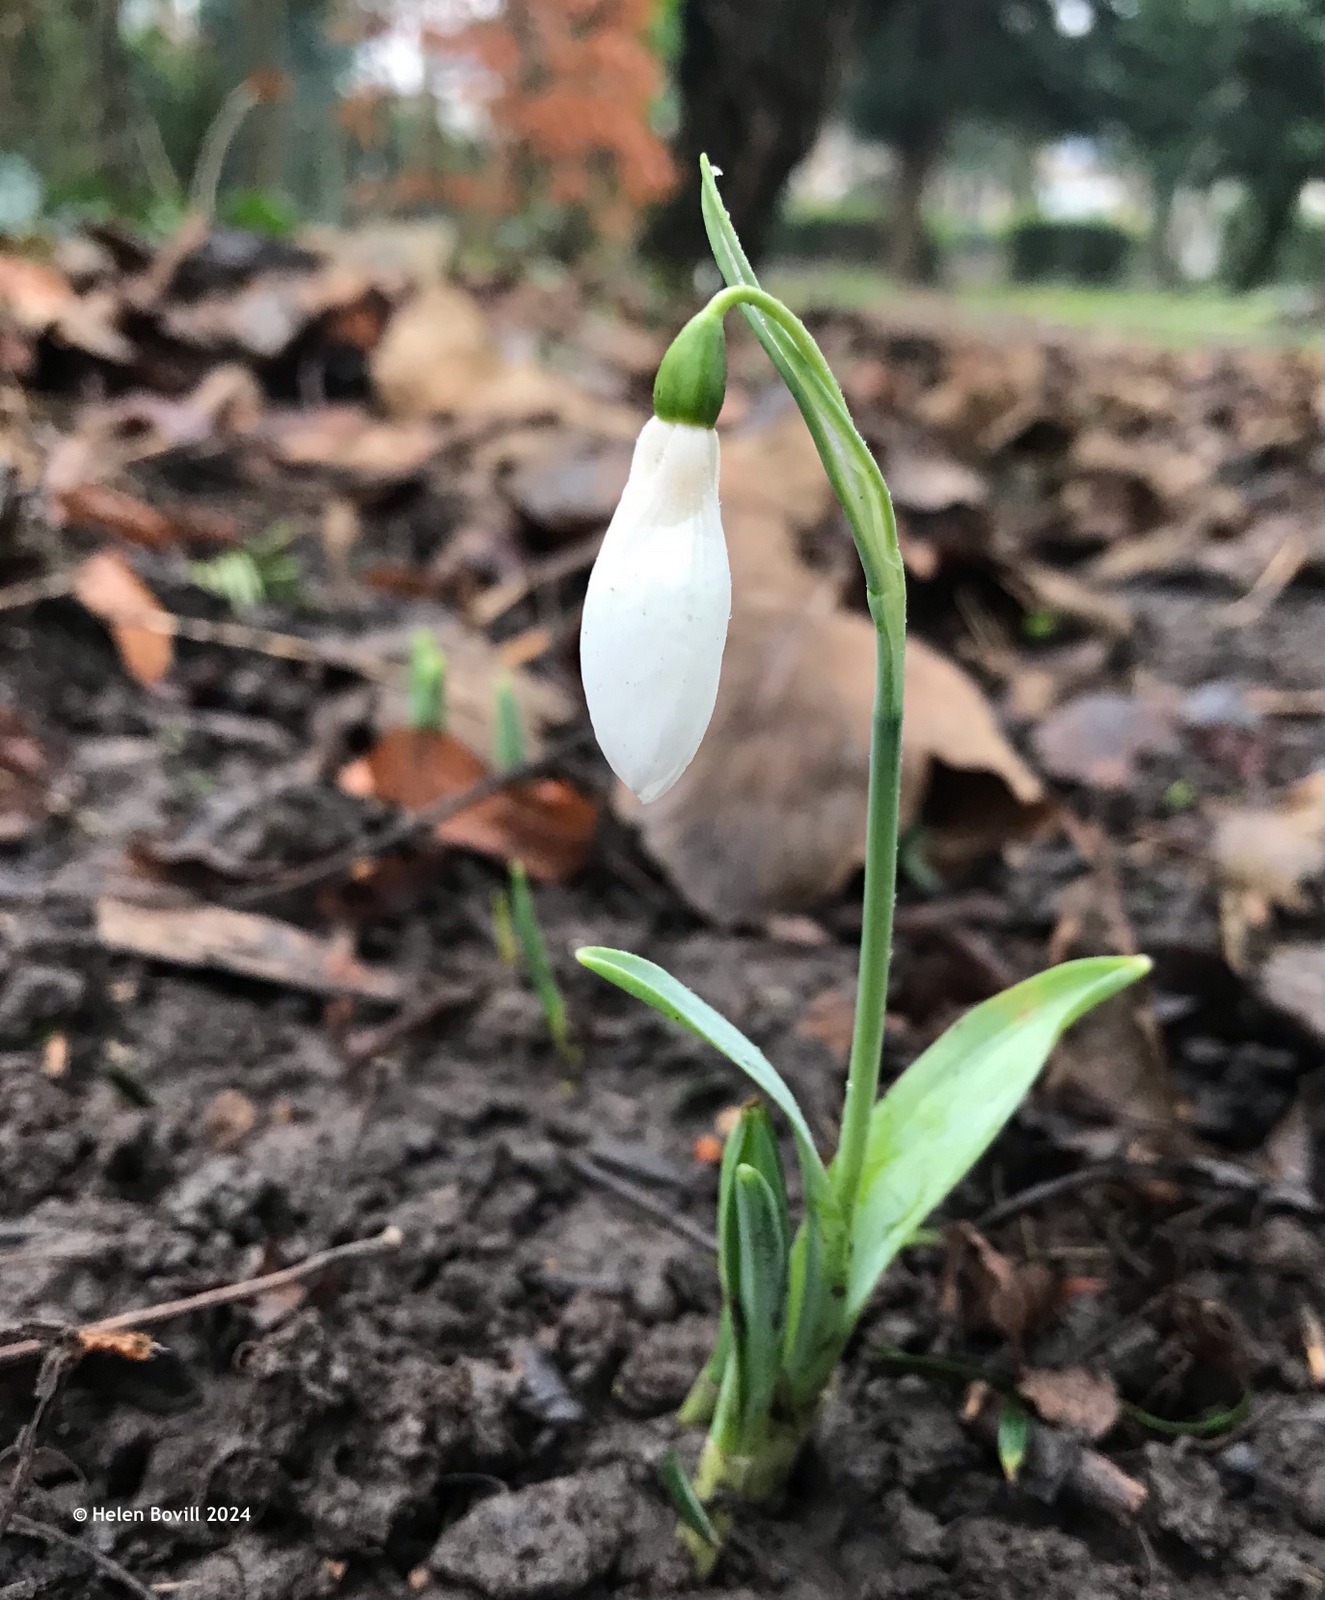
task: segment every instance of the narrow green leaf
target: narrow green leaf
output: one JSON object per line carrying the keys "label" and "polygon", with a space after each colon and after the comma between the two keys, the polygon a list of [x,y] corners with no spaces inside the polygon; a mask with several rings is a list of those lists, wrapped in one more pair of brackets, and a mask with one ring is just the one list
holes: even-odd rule
{"label": "narrow green leaf", "polygon": [[537,917],[532,895],[523,863],[514,861],[509,869],[511,919],[525,962],[527,970],[558,1053],[567,1061],[576,1060],[577,1052],[570,1039],[565,1003],[555,977]]}
{"label": "narrow green leaf", "polygon": [[803,1113],[787,1084],[760,1050],[719,1013],[656,964],[629,953],[603,947],[581,947],[575,954],[581,964],[708,1042],[742,1070],[789,1121],[796,1143],[808,1203],[813,1204],[826,1186],[826,1174]]}
{"label": "narrow green leaf", "polygon": [[527,753],[525,736],[521,715],[512,680],[508,675],[503,675],[497,682],[495,693],[496,707],[496,725],[494,737],[494,764],[498,771],[509,771],[525,763]]}
{"label": "narrow green leaf", "polygon": [[719,1272],[725,1295],[734,1299],[736,1288],[737,1241],[735,1231],[735,1181],[737,1169],[743,1164],[752,1166],[764,1179],[776,1199],[784,1241],[789,1241],[791,1236],[790,1220],[780,1155],[767,1110],[761,1102],[752,1102],[745,1106],[725,1142],[719,1181],[718,1214]]}
{"label": "narrow green leaf", "polygon": [[1208,1438],[1230,1431],[1245,1420],[1251,1409],[1252,1393],[1250,1389],[1244,1391],[1234,1406],[1226,1408],[1210,1408],[1201,1417],[1185,1422],[1165,1419],[1132,1404],[1124,1404],[1124,1414],[1132,1421],[1149,1430],[1173,1437],[1184,1436]]}
{"label": "narrow green leaf", "polygon": [[[852,528],[866,568],[867,583],[877,594],[892,591],[900,598],[904,581],[891,499],[876,462],[855,427],[835,377],[811,336],[788,312],[788,326],[748,304],[740,308],[800,408],[831,483]],[[713,257],[727,285],[759,288],[758,280],[742,248],[718,192],[712,167],[705,156],[701,156],[701,206]]]}
{"label": "narrow green leaf", "polygon": [[1001,1409],[997,1433],[997,1448],[1001,1466],[1008,1483],[1017,1482],[1025,1458],[1030,1436],[1030,1419],[1027,1411],[1014,1401],[1005,1398]]}
{"label": "narrow green leaf", "polygon": [[739,1314],[733,1325],[742,1376],[741,1395],[742,1421],[746,1428],[756,1427],[768,1416],[778,1376],[786,1286],[788,1242],[774,1193],[756,1168],[742,1163],[735,1170],[734,1193],[737,1246],[736,1285]]}
{"label": "narrow green leaf", "polygon": [[706,1510],[698,1498],[675,1452],[669,1451],[658,1467],[660,1481],[680,1520],[693,1534],[715,1549],[721,1546],[722,1540]]}
{"label": "narrow green leaf", "polygon": [[1038,974],[972,1009],[913,1062],[875,1107],[853,1223],[848,1314],[854,1321],[892,1258],[988,1148],[1029,1089],[1061,1034],[1088,1010],[1143,976],[1151,965],[1145,957],[1101,957],[1065,963]]}
{"label": "narrow green leaf", "polygon": [[426,629],[419,629],[412,635],[408,688],[410,726],[417,731],[446,732],[446,689],[447,659],[433,635]]}

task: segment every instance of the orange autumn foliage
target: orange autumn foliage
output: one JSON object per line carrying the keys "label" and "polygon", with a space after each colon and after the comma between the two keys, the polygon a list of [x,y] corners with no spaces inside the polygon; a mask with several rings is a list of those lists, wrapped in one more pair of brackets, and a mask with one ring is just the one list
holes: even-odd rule
{"label": "orange autumn foliage", "polygon": [[481,173],[448,179],[448,196],[457,203],[509,215],[540,199],[583,209],[598,233],[619,237],[628,232],[637,210],[665,196],[675,180],[669,152],[650,126],[649,114],[660,85],[659,65],[646,39],[654,0],[506,0],[499,17],[470,23],[453,32],[428,31],[425,44],[452,59],[469,59],[479,71],[484,105],[493,138],[492,159]]}

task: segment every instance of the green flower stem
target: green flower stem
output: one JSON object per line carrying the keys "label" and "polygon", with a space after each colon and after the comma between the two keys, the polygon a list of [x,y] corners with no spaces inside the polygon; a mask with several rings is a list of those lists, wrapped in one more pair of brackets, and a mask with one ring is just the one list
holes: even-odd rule
{"label": "green flower stem", "polygon": [[[801,321],[779,299],[750,284],[734,284],[718,292],[699,316],[720,318],[738,305],[773,322],[794,348],[803,381],[835,422],[834,436],[826,437],[809,410],[802,409],[850,523],[865,574],[869,607],[876,631],[876,680],[869,778],[863,918],[856,1010],[839,1148],[832,1174],[848,1231],[857,1199],[880,1074],[892,940],[897,864],[905,642],[905,581],[891,502],[876,462],[854,427],[837,383],[821,351]],[[878,508],[878,516],[860,514],[865,501]]]}
{"label": "green flower stem", "polygon": [[838,1153],[833,1165],[833,1175],[849,1225],[854,1215],[880,1076],[892,942],[896,885],[902,746],[901,742],[904,670],[904,625],[894,628],[883,622],[873,595],[869,596],[876,627],[876,677],[867,808],[867,827],[862,929],[853,1034]]}

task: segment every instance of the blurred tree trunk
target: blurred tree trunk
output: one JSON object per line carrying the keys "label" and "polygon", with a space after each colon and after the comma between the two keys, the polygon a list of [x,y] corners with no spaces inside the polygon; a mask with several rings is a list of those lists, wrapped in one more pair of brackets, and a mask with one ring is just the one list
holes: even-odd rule
{"label": "blurred tree trunk", "polygon": [[642,246],[651,255],[674,268],[687,269],[709,255],[697,194],[697,158],[705,152],[724,173],[722,195],[748,255],[759,258],[787,176],[809,151],[838,90],[853,25],[856,0],[765,0],[756,8],[746,0],[684,0],[682,49],[677,75],[683,118],[673,147],[681,182],[675,197],[655,215]]}
{"label": "blurred tree trunk", "polygon": [[92,117],[97,173],[105,187],[113,196],[126,197],[141,171],[133,144],[134,110],[131,99],[128,53],[120,33],[119,0],[84,0],[91,69]]}
{"label": "blurred tree trunk", "polygon": [[1181,176],[1180,169],[1167,162],[1157,161],[1151,165],[1152,214],[1147,242],[1151,275],[1160,287],[1172,289],[1179,285],[1179,275],[1171,246],[1170,234],[1172,229],[1176,193]]}
{"label": "blurred tree trunk", "polygon": [[1280,246],[1294,219],[1302,186],[1305,180],[1300,173],[1289,172],[1274,178],[1267,177],[1254,189],[1251,199],[1252,225],[1249,239],[1233,264],[1230,276],[1231,285],[1237,292],[1245,292],[1263,285],[1273,274]]}
{"label": "blurred tree trunk", "polygon": [[896,148],[898,167],[889,226],[887,267],[892,276],[902,282],[917,283],[927,281],[932,275],[932,261],[925,230],[924,201],[929,182],[942,155],[946,141],[942,130],[936,130],[928,135]]}

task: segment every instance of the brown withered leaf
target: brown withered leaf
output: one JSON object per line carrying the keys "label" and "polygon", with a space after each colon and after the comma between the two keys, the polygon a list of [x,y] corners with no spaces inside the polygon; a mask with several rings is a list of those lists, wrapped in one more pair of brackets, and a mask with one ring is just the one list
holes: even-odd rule
{"label": "brown withered leaf", "polygon": [[389,422],[374,418],[360,407],[343,403],[269,417],[263,434],[275,458],[287,466],[326,468],[373,483],[401,483],[417,476],[441,446],[441,436],[437,428],[427,421]]}
{"label": "brown withered leaf", "polygon": [[[715,715],[694,762],[671,792],[647,807],[637,807],[618,790],[617,805],[639,820],[645,847],[691,903],[718,922],[756,921],[777,913],[807,910],[839,890],[863,861],[875,643],[870,623],[812,598],[795,606],[739,601],[734,612]],[[926,817],[930,854],[947,865],[975,859],[1039,821],[1043,813],[1040,783],[1006,742],[979,688],[961,668],[915,638],[908,641],[903,740],[902,827],[919,819],[932,795],[937,810]]]}
{"label": "brown withered leaf", "polygon": [[[107,624],[125,670],[144,686],[154,686],[168,674],[173,663],[172,618],[124,558],[108,549],[88,557],[74,572],[73,593],[82,605]],[[143,626],[145,617],[159,626]]]}
{"label": "brown withered leaf", "polygon": [[1286,789],[1271,807],[1235,807],[1222,810],[1217,817],[1213,846],[1214,857],[1223,879],[1231,887],[1248,890],[1287,910],[1304,910],[1304,883],[1320,875],[1325,862],[1325,767]]}
{"label": "brown withered leaf", "polygon": [[223,1152],[236,1148],[256,1125],[258,1113],[254,1102],[240,1090],[231,1088],[219,1092],[208,1105],[203,1115],[203,1126],[208,1142],[214,1150]]}
{"label": "brown withered leaf", "polygon": [[1256,987],[1264,999],[1293,1017],[1320,1040],[1325,1042],[1325,942],[1307,943],[1282,944],[1270,952],[1256,978]]}
{"label": "brown withered leaf", "polygon": [[941,1294],[941,1310],[946,1317],[959,1318],[967,1328],[1000,1331],[1014,1348],[1020,1348],[1028,1335],[1043,1326],[1057,1310],[1061,1299],[1059,1283],[1051,1269],[1042,1261],[1016,1262],[998,1250],[969,1223],[960,1222],[948,1229],[948,1251]]}
{"label": "brown withered leaf", "polygon": [[[582,868],[592,847],[597,823],[597,804],[562,779],[542,778],[516,785],[480,801],[437,826],[436,835],[442,842],[505,860],[521,859],[532,877],[547,882],[565,881]],[[399,727],[387,729],[366,755],[340,771],[339,782],[347,792],[371,796],[417,811],[463,792],[487,775],[489,769],[469,748],[449,734]]]}
{"label": "brown withered leaf", "polygon": [[211,905],[184,907],[152,907],[103,896],[96,902],[97,934],[104,947],[175,965],[221,970],[319,994],[350,994],[382,1002],[400,1001],[405,992],[402,980],[392,971],[362,964],[342,942],[319,939],[294,926],[263,916]]}
{"label": "brown withered leaf", "polygon": [[1079,1437],[1094,1442],[1104,1438],[1116,1424],[1122,1410],[1116,1386],[1111,1376],[1082,1367],[1059,1369],[1032,1369],[1023,1373],[1017,1383],[1018,1392],[1032,1405],[1041,1419]]}
{"label": "brown withered leaf", "polygon": [[1212,850],[1220,882],[1221,937],[1225,958],[1236,971],[1247,967],[1252,931],[1268,925],[1276,908],[1298,913],[1307,907],[1306,884],[1321,875],[1325,850],[1325,771],[1324,767],[1283,792],[1274,805],[1266,807],[1226,807],[1217,811]]}
{"label": "brown withered leaf", "polygon": [[1033,740],[1038,761],[1049,774],[1061,780],[1100,789],[1127,790],[1135,780],[1137,759],[1171,749],[1175,741],[1172,717],[1158,705],[1137,697],[1105,692],[1083,694],[1051,712],[1034,731]]}
{"label": "brown withered leaf", "polygon": [[157,550],[183,545],[230,546],[238,544],[240,536],[236,521],[228,515],[192,508],[186,512],[167,513],[126,492],[101,483],[85,482],[57,492],[53,499],[63,521],[118,536],[131,543]]}
{"label": "brown withered leaf", "polygon": [[156,1348],[152,1338],[147,1332],[103,1329],[88,1327],[79,1330],[77,1336],[80,1349],[84,1354],[112,1354],[131,1361],[140,1362],[152,1358]]}
{"label": "brown withered leaf", "polygon": [[27,836],[48,814],[50,767],[45,753],[35,737],[26,718],[15,708],[0,703],[0,843],[13,843]]}
{"label": "brown withered leaf", "polygon": [[592,428],[609,436],[627,438],[637,433],[642,420],[634,411],[598,399],[562,376],[529,362],[511,362],[500,352],[488,320],[478,305],[465,291],[448,284],[437,284],[423,290],[394,313],[369,361],[373,384],[390,416],[415,420],[443,415],[479,419],[513,419],[546,415],[567,424]]}

